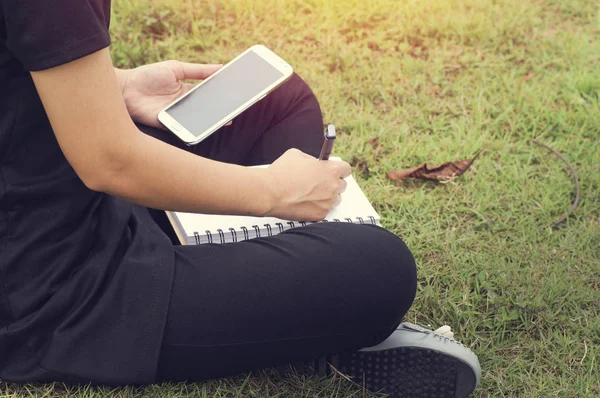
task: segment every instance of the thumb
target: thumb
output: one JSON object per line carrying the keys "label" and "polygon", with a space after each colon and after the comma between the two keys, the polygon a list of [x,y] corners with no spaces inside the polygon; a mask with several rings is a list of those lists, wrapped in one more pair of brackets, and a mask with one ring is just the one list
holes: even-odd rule
{"label": "thumb", "polygon": [[199,64],[182,62],[178,62],[178,67],[174,68],[174,71],[178,80],[190,79],[195,80],[201,80],[205,79],[220,69],[224,65],[218,64]]}
{"label": "thumb", "polygon": [[179,94],[177,95],[182,95],[186,93],[192,89],[192,88],[196,87],[197,84],[187,83],[183,83],[182,88],[182,92]]}

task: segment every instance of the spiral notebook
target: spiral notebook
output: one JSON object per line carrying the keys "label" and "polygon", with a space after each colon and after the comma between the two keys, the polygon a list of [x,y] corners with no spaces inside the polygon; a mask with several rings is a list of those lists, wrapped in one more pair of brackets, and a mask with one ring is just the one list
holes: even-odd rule
{"label": "spiral notebook", "polygon": [[[287,220],[271,217],[260,217],[204,214],[177,212],[166,212],[181,243],[185,245],[190,245],[212,243],[225,243],[238,242],[259,237],[272,236],[292,228],[305,226],[314,222]],[[347,187],[342,196],[342,202],[328,214],[322,222],[344,222],[380,225],[380,217],[362,191],[353,177],[346,177]]]}

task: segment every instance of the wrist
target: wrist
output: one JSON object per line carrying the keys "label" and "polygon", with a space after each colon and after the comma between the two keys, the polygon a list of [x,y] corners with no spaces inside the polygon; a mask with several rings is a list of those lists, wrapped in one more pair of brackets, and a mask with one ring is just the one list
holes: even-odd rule
{"label": "wrist", "polygon": [[262,217],[271,215],[280,199],[279,193],[277,189],[277,184],[274,184],[268,168],[258,167],[247,167],[250,177],[247,181],[251,181],[251,185],[255,194],[253,196],[259,200],[248,200],[250,214],[254,216]]}

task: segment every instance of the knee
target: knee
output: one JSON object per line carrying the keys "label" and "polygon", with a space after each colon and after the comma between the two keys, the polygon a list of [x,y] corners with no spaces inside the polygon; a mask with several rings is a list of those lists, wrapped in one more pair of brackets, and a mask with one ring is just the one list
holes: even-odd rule
{"label": "knee", "polygon": [[345,248],[339,248],[353,254],[362,261],[354,267],[360,267],[362,273],[373,276],[369,283],[374,284],[373,288],[377,295],[389,304],[390,311],[399,313],[400,318],[409,309],[416,295],[417,277],[416,267],[413,255],[404,242],[394,234],[378,226],[349,224],[341,223],[337,226],[346,237],[344,244]]}
{"label": "knee", "polygon": [[316,102],[316,99],[312,90],[306,82],[297,74],[293,73],[291,77],[284,83],[280,86],[281,91],[285,91],[290,97],[297,98],[312,97]]}
{"label": "knee", "polygon": [[279,106],[283,105],[288,109],[299,109],[316,114],[321,119],[321,110],[317,99],[309,85],[298,75],[295,72],[289,79],[274,91],[270,96],[272,101],[274,101]]}
{"label": "knee", "polygon": [[392,292],[392,295],[400,295],[403,301],[409,301],[411,305],[416,293],[417,277],[416,266],[414,258],[411,252],[407,246],[399,237],[383,228],[374,226],[364,226],[365,230],[363,238],[364,242],[364,248],[374,260],[372,264],[379,263],[382,274],[389,278],[388,286]]}
{"label": "knee", "polygon": [[373,226],[363,226],[371,231],[364,233],[364,248],[373,260],[368,266],[378,268],[379,275],[376,290],[379,300],[383,303],[379,309],[383,322],[384,318],[389,328],[383,335],[377,335],[375,340],[380,340],[386,337],[388,332],[396,328],[412,305],[416,296],[417,284],[417,277],[416,266],[413,255],[405,243],[398,237],[392,233],[382,228]]}

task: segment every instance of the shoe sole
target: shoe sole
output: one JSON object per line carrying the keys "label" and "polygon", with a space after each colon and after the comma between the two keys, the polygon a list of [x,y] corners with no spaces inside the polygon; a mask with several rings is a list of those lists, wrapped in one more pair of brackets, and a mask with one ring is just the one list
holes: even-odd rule
{"label": "shoe sole", "polygon": [[385,393],[390,398],[411,397],[415,398],[444,397],[466,397],[476,388],[476,376],[467,364],[455,358],[434,350],[415,347],[401,347],[377,351],[362,351],[340,356],[337,369],[342,373],[351,376],[357,384],[363,385],[368,391]]}

